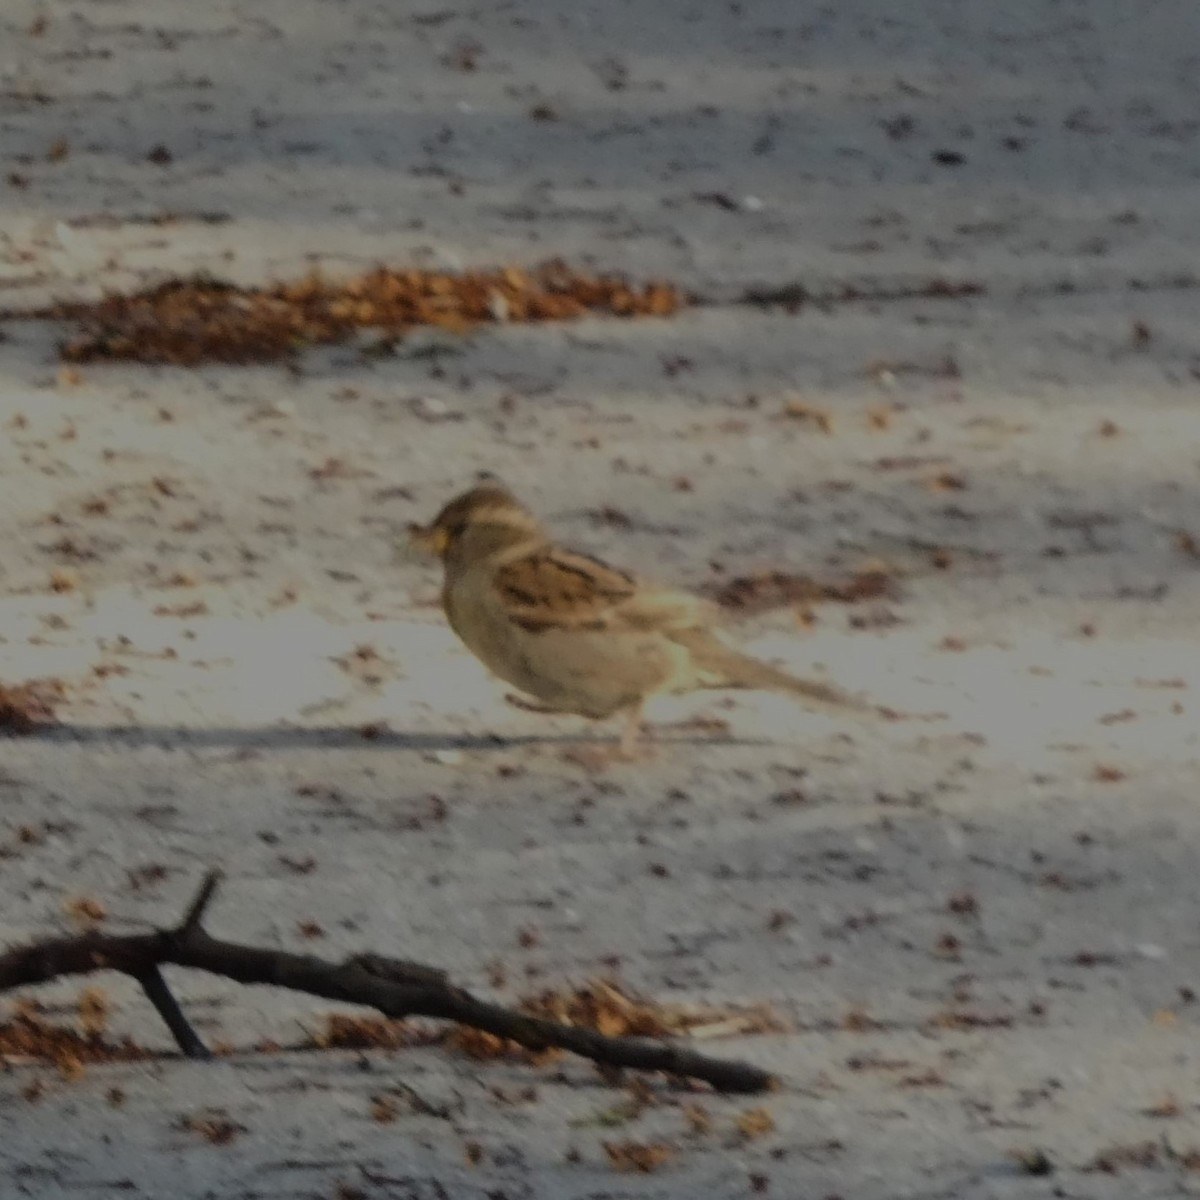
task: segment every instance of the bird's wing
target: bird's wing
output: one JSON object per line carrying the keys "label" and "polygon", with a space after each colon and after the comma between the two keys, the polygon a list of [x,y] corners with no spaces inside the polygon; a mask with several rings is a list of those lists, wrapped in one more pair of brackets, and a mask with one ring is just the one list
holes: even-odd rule
{"label": "bird's wing", "polygon": [[499,566],[493,576],[493,587],[508,618],[525,629],[536,632],[552,629],[571,631],[670,631],[708,622],[704,601],[689,594],[651,586],[588,555],[553,546],[540,548]]}

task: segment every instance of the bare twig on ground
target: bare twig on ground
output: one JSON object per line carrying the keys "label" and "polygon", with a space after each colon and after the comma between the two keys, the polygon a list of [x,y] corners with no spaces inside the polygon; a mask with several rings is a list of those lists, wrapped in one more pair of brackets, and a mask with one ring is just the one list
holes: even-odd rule
{"label": "bare twig on ground", "polygon": [[444,973],[435,968],[374,955],[359,955],[339,963],[277,950],[248,946],[213,938],[203,928],[203,917],[215,894],[220,876],[210,871],[179,926],[138,935],[109,935],[93,931],[78,936],[45,941],[0,953],[0,993],[66,976],[113,969],[138,981],[186,1056],[199,1059],[210,1054],[187,1020],[160,971],[163,964],[194,968],[246,984],[270,985],[376,1009],[389,1018],[420,1016],[454,1021],[535,1050],[561,1048],[609,1067],[656,1071],[701,1080],[721,1091],[747,1093],[766,1091],[774,1083],[771,1074],[750,1064],[707,1057],[678,1045],[637,1037],[609,1037],[589,1028],[548,1020],[480,1000],[448,982]]}

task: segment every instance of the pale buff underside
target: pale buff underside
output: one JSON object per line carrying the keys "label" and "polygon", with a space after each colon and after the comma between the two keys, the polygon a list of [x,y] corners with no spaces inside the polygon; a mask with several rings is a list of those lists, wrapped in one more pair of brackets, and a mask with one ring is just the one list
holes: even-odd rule
{"label": "pale buff underside", "polygon": [[823,683],[798,679],[729,648],[710,631],[716,615],[711,605],[690,594],[643,584],[630,596],[606,610],[588,612],[586,620],[574,621],[564,612],[561,620],[529,628],[495,590],[496,573],[552,546],[546,539],[538,538],[482,556],[448,556],[443,601],[450,624],[466,645],[493,673],[548,708],[598,718],[636,709],[648,696],[714,687],[755,687],[789,692],[822,709],[860,708],[855,701]]}
{"label": "pale buff underside", "polygon": [[529,630],[521,626],[491,592],[491,579],[498,564],[491,557],[447,578],[443,600],[449,623],[463,642],[494,674],[550,708],[600,718],[631,708],[649,695],[694,687],[689,652],[654,630],[624,631],[607,626],[593,631],[570,627]]}

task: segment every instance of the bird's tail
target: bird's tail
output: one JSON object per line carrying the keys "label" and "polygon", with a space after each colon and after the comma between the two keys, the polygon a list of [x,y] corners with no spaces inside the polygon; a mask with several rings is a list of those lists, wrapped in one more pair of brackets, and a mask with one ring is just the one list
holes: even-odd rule
{"label": "bird's tail", "polygon": [[769,690],[794,695],[808,706],[829,713],[855,712],[869,714],[877,711],[873,706],[829,683],[801,678],[729,648],[710,635],[696,641],[688,640],[700,686],[708,688],[737,688]]}

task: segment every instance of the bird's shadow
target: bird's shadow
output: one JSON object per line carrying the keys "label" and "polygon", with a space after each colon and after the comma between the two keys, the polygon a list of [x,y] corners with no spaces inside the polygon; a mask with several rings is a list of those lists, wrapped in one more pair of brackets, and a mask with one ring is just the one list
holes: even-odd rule
{"label": "bird's shadow", "polygon": [[[617,745],[617,737],[586,732],[529,734],[469,733],[431,730],[395,730],[382,725],[339,726],[275,725],[256,727],[201,727],[136,724],[81,725],[64,722],[40,724],[20,734],[22,740],[74,745],[135,748],[147,745],[180,749],[220,749],[244,752],[325,749],[372,749],[380,751],[430,753],[451,751],[468,752],[503,752],[525,747],[569,748]],[[645,739],[648,746],[764,746],[776,744],[768,740],[660,726],[652,729]]]}

